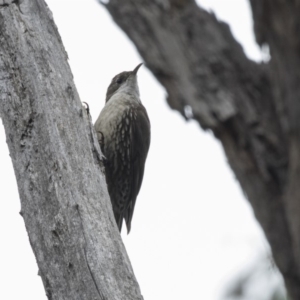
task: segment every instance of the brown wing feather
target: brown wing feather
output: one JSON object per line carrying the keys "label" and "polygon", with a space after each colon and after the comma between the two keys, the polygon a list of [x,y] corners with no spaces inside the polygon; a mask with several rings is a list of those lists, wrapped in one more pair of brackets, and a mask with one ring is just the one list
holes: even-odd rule
{"label": "brown wing feather", "polygon": [[148,152],[150,144],[150,122],[146,111],[143,105],[139,105],[136,109],[135,114],[137,119],[132,123],[131,148],[131,174],[130,182],[131,180],[130,189],[130,196],[126,211],[124,216],[128,234],[131,228],[131,223],[135,205],[136,199],[141,187],[142,182],[144,173],[144,167]]}

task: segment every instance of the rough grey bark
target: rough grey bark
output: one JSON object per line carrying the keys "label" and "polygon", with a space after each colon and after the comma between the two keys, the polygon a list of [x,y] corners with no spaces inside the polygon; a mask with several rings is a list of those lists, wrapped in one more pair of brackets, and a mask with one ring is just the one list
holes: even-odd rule
{"label": "rough grey bark", "polygon": [[48,299],[142,299],[138,285],[114,220],[101,165],[102,158],[93,127],[81,105],[67,60],[67,56],[48,7],[43,0],[25,0],[21,1],[1,0],[0,5],[0,111],[14,168],[21,200],[21,214],[24,219],[30,242],[38,263],[39,273],[43,281]]}
{"label": "rough grey bark", "polygon": [[171,108],[176,109],[186,118],[185,109],[191,107],[193,114],[192,118],[199,122],[202,128],[212,130],[214,134],[222,143],[230,165],[239,181],[246,196],[249,200],[271,246],[275,260],[284,277],[285,282],[292,299],[300,299],[300,144],[299,140],[300,126],[300,34],[300,0],[285,1],[277,0],[251,0],[254,17],[256,37],[259,43],[269,45],[272,58],[269,63],[255,63],[246,57],[241,46],[233,37],[227,25],[216,18],[213,13],[209,13],[198,6],[194,0],[110,0],[105,6],[117,24],[124,30],[135,45],[149,68],[166,90],[168,94],[167,100]]}

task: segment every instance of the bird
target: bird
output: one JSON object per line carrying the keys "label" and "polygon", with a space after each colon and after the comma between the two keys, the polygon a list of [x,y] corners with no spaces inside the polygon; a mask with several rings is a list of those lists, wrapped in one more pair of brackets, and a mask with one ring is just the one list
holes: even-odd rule
{"label": "bird", "polygon": [[116,223],[121,233],[123,220],[125,220],[127,230],[127,234],[129,234],[136,201],[143,180],[145,164],[150,145],[151,133],[150,121],[147,112],[140,99],[139,89],[137,79],[137,73],[142,64],[141,62],[133,71],[125,71],[120,73],[113,78],[107,90],[105,105],[99,115],[94,125],[101,150],[105,158],[104,163],[106,181]]}

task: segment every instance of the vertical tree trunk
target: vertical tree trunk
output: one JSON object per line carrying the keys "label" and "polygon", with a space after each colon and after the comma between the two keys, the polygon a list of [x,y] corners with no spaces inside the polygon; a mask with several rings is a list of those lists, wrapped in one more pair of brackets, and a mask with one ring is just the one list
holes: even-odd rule
{"label": "vertical tree trunk", "polygon": [[17,180],[23,216],[31,245],[35,254],[41,276],[49,299],[142,299],[134,274],[115,223],[101,165],[102,158],[92,125],[81,105],[67,60],[67,56],[49,10],[44,0],[27,0],[19,1],[5,0],[0,2],[0,113],[5,129],[8,144]]}
{"label": "vertical tree trunk", "polygon": [[211,130],[222,143],[230,165],[239,181],[246,196],[249,200],[271,246],[274,258],[284,277],[289,292],[293,300],[300,299],[300,141],[300,56],[300,1],[254,0],[250,1],[253,10],[256,36],[259,43],[269,45],[272,59],[268,64],[258,64],[251,61],[246,57],[241,47],[234,39],[227,24],[217,20],[215,16],[198,7],[195,0],[162,0],[158,1],[111,0],[105,5],[115,21],[127,34],[133,42],[144,59],[147,66],[166,89],[168,94],[167,100],[171,108],[178,110],[186,118],[190,117],[185,114],[186,108],[192,108],[194,118],[202,128]]}

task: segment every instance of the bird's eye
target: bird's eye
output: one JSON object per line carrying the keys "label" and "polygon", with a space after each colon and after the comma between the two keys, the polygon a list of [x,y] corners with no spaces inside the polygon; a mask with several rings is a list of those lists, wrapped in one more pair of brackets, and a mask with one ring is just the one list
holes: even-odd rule
{"label": "bird's eye", "polygon": [[122,78],[118,78],[116,82],[117,84],[121,84],[122,82]]}

